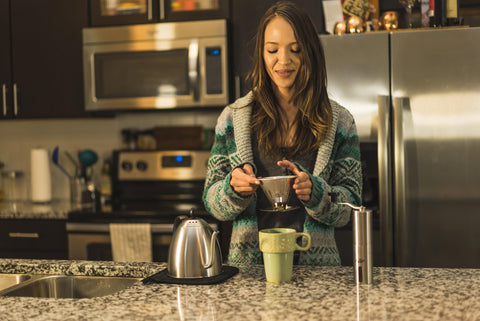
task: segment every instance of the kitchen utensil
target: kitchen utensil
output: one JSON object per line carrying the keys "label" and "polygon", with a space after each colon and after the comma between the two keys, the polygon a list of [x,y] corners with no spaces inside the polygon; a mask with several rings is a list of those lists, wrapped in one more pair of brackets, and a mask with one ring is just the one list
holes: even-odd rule
{"label": "kitchen utensil", "polygon": [[192,209],[189,216],[179,216],[175,219],[173,234],[169,249],[168,260],[168,276],[176,278],[200,278],[216,276],[222,272],[222,257],[218,235],[219,231],[214,231],[206,221],[198,217],[194,217],[194,210]]}
{"label": "kitchen utensil", "polygon": [[88,149],[86,149],[79,152],[78,156],[80,163],[86,167],[88,167],[94,165],[98,160],[98,156],[96,152],[92,150]]}
{"label": "kitchen utensil", "polygon": [[288,198],[289,198],[291,187],[293,184],[293,180],[297,177],[294,175],[288,175],[284,176],[274,176],[262,178],[259,179],[261,183],[260,185],[265,194],[271,203],[273,211],[283,211],[287,209]]}
{"label": "kitchen utensil", "polygon": [[97,162],[98,158],[98,156],[95,151],[88,149],[86,149],[79,152],[78,157],[81,165],[80,176],[87,178],[87,168],[93,165]]}
{"label": "kitchen utensil", "polygon": [[71,178],[71,176],[68,172],[59,162],[59,148],[60,147],[56,146],[53,151],[52,154],[52,162],[66,175],[70,178]]}
{"label": "kitchen utensil", "polygon": [[75,160],[75,159],[71,153],[67,151],[64,152],[68,159],[71,161],[75,168],[75,175],[78,175],[79,173],[78,168],[79,170],[79,165],[77,160]]}
{"label": "kitchen utensil", "polygon": [[328,194],[331,198],[332,203],[349,206],[350,208],[354,209],[353,216],[353,253],[354,275],[356,284],[371,284],[373,279],[372,274],[373,261],[372,254],[372,229],[373,225],[372,220],[372,211],[363,206],[358,206],[345,202],[336,202],[337,193],[332,192]]}

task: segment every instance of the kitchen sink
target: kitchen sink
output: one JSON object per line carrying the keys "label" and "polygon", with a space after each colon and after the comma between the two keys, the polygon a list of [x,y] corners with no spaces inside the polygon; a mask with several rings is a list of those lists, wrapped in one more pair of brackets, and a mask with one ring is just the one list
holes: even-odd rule
{"label": "kitchen sink", "polygon": [[24,281],[31,279],[31,275],[23,274],[0,274],[0,291],[2,290],[18,284]]}
{"label": "kitchen sink", "polygon": [[115,293],[126,288],[141,280],[141,278],[125,277],[80,276],[53,275],[51,276],[43,276],[20,282],[8,288],[0,290],[0,296],[13,296],[51,298],[90,298],[103,296]]}

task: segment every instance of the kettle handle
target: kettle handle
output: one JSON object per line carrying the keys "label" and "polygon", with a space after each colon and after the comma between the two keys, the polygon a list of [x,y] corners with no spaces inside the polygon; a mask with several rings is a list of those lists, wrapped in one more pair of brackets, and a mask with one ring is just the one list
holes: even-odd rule
{"label": "kettle handle", "polygon": [[173,232],[175,232],[178,227],[183,220],[187,218],[188,218],[188,216],[182,215],[175,217],[174,223],[173,226]]}
{"label": "kettle handle", "polygon": [[203,265],[205,269],[206,269],[210,268],[213,264],[213,258],[215,251],[215,247],[218,236],[219,231],[214,231],[212,235],[210,246],[210,252],[211,254],[208,262],[204,264]]}

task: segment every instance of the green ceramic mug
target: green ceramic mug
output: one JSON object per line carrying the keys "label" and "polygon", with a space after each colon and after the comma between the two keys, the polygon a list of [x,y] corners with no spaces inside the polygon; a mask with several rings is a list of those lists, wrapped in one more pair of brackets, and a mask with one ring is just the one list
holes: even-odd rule
{"label": "green ceramic mug", "polygon": [[[263,253],[264,264],[267,281],[275,283],[288,282],[291,280],[293,265],[293,255],[295,250],[305,251],[310,248],[311,238],[308,233],[298,232],[294,229],[288,228],[273,228],[271,229],[264,229],[259,232],[259,241],[260,249]],[[307,239],[307,244],[304,248],[297,244],[297,239],[302,236]]]}

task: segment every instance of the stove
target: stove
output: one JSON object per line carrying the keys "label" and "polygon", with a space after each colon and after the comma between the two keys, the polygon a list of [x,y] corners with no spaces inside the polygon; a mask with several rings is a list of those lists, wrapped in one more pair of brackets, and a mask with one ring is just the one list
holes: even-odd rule
{"label": "stove", "polygon": [[[109,241],[109,223],[151,223],[154,261],[165,261],[168,253],[168,246],[173,230],[173,223],[176,217],[182,215],[188,215],[193,208],[196,216],[203,217],[216,230],[219,226],[219,222],[206,212],[201,197],[202,197],[209,151],[199,150],[177,150],[173,151],[141,150],[115,150],[112,155],[112,209],[108,211],[90,211],[80,210],[69,212],[67,222],[67,231],[69,238],[69,259],[111,260],[111,245]],[[222,249],[227,246],[222,244]]]}

